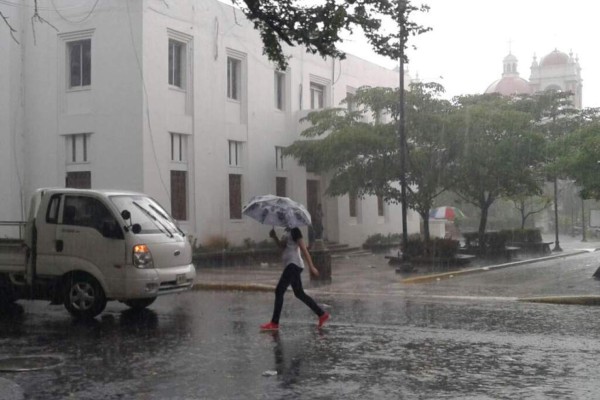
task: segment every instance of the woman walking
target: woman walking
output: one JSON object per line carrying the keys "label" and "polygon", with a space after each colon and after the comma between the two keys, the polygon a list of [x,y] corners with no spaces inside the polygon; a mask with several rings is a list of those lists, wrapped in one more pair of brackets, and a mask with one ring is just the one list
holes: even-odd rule
{"label": "woman walking", "polygon": [[280,278],[275,291],[275,301],[273,313],[271,321],[260,326],[261,330],[266,331],[274,331],[279,329],[279,320],[283,304],[284,295],[288,287],[292,286],[295,296],[306,304],[318,317],[318,328],[321,328],[325,322],[329,319],[330,314],[322,310],[311,297],[304,292],[300,275],[304,268],[303,255],[308,264],[310,273],[315,276],[320,275],[314,265],[311,257],[302,238],[302,234],[299,228],[286,228],[286,234],[279,240],[273,228],[268,235],[274,240],[278,247],[283,249],[282,257],[284,266],[284,270]]}

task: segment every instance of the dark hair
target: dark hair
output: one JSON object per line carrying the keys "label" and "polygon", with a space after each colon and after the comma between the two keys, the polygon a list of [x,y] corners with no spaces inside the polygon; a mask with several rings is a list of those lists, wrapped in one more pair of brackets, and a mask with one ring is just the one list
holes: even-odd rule
{"label": "dark hair", "polygon": [[302,233],[300,229],[296,227],[297,228],[292,228],[290,232],[292,240],[295,242],[299,241],[298,240],[303,238]]}

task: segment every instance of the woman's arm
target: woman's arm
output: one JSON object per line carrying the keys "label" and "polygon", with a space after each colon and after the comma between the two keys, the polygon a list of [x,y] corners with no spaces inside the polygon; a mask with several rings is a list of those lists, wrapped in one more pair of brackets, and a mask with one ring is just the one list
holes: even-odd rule
{"label": "woman's arm", "polygon": [[298,238],[296,242],[300,248],[303,255],[308,264],[310,273],[315,277],[319,277],[319,273],[318,271],[315,267],[313,263],[312,258],[302,238]]}
{"label": "woman's arm", "polygon": [[274,241],[278,248],[282,249],[285,248],[286,244],[284,241],[280,241],[274,229],[272,229],[269,233],[269,235]]}

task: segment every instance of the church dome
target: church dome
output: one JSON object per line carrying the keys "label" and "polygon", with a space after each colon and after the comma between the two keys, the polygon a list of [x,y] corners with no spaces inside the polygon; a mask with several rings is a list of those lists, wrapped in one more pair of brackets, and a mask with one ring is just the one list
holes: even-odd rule
{"label": "church dome", "polygon": [[560,65],[566,65],[569,61],[569,56],[565,53],[561,52],[556,49],[555,50],[543,57],[540,62],[541,67],[547,66]]}
{"label": "church dome", "polygon": [[485,93],[499,93],[506,96],[509,96],[517,94],[532,94],[532,89],[530,86],[528,81],[518,76],[512,76],[506,76],[494,82],[486,89]]}

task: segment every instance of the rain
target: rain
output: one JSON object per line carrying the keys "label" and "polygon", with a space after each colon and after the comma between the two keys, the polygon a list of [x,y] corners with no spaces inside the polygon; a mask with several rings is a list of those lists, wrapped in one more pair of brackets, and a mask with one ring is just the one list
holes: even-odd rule
{"label": "rain", "polygon": [[594,399],[599,390],[594,373],[598,357],[600,286],[600,130],[599,57],[596,43],[598,6],[582,1],[383,1],[119,0],[0,0],[0,399],[268,399],[291,398],[354,399]]}

